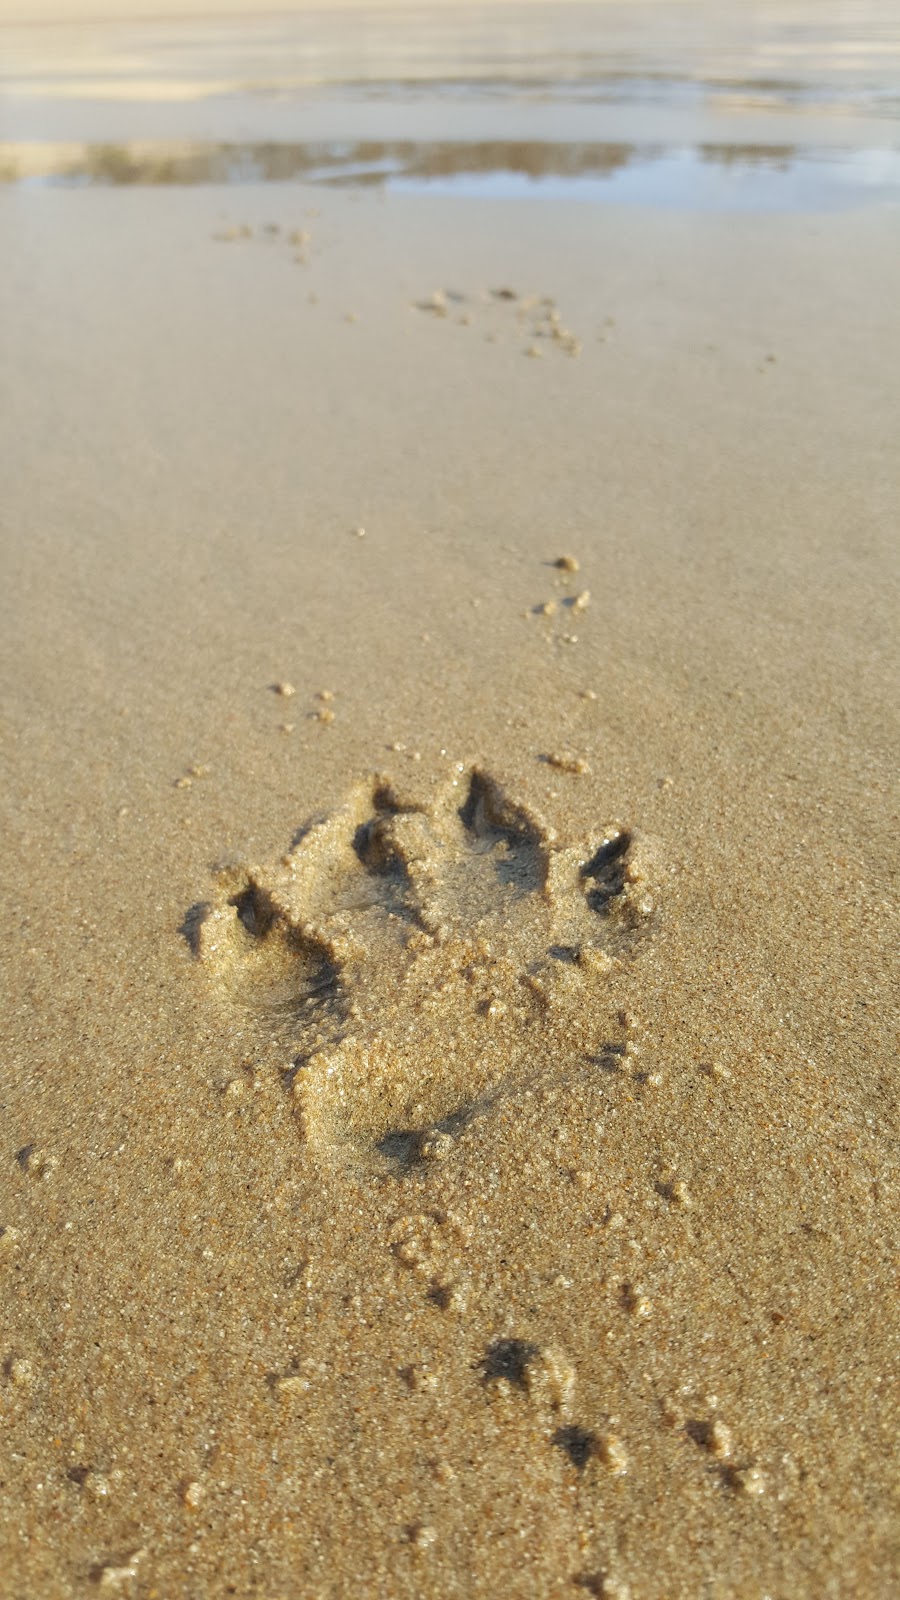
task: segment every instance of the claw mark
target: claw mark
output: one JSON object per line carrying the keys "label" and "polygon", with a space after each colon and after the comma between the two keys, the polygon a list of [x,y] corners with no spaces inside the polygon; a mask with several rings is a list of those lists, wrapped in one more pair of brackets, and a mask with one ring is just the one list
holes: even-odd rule
{"label": "claw mark", "polygon": [[496,1341],[488,1349],[481,1365],[485,1381],[502,1379],[521,1388],[525,1388],[529,1366],[539,1354],[539,1345],[522,1340],[509,1338]]}
{"label": "claw mark", "polygon": [[630,833],[623,831],[604,841],[582,869],[582,877],[586,882],[586,895],[591,908],[601,914],[605,914],[613,901],[623,893],[626,883],[626,871],[628,851],[632,841]]}

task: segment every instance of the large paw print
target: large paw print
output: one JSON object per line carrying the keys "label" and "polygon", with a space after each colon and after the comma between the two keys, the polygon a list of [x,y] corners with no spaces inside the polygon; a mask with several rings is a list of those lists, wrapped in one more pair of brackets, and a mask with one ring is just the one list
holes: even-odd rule
{"label": "large paw print", "polygon": [[568,844],[487,772],[475,766],[456,770],[441,790],[424,797],[382,778],[358,787],[341,809],[306,826],[277,865],[225,876],[216,902],[199,909],[188,932],[195,952],[235,1019],[278,1053],[306,1141],[318,1150],[407,1165],[439,1155],[475,1116],[551,1067],[593,1053],[614,1028],[603,1010],[608,975],[633,952],[653,915],[649,853],[628,829],[614,822],[577,845]]}

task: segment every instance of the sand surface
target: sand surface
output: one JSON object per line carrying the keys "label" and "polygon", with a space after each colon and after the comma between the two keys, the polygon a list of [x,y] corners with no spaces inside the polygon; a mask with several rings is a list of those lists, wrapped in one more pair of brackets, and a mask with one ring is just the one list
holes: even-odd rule
{"label": "sand surface", "polygon": [[747,217],[287,187],[0,192],[2,389],[2,1017],[0,1193],[0,1593],[23,1600],[106,1592],[130,1597],[606,1596],[608,1600],[882,1600],[898,1591],[897,653],[900,373],[896,211]]}

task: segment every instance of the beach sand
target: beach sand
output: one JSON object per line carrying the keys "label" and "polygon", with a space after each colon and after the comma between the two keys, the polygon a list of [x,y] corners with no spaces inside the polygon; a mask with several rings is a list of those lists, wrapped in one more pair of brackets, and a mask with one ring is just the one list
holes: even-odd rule
{"label": "beach sand", "polygon": [[897,522],[900,505],[896,210],[744,216],[251,185],[240,189],[0,190],[3,445],[2,693],[4,964],[0,1210],[1,1591],[28,1600],[102,1591],[130,1596],[602,1596],[633,1600],[888,1597],[900,1583],[897,1455]]}

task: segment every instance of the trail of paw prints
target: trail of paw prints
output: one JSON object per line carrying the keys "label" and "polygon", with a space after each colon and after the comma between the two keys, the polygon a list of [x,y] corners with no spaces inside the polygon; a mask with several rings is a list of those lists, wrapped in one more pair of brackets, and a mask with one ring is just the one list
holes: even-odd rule
{"label": "trail of paw prints", "polygon": [[[487,341],[494,343],[503,335],[523,339],[523,353],[533,359],[542,357],[545,352],[557,351],[574,358],[581,354],[582,341],[564,324],[555,299],[550,295],[521,294],[513,288],[499,287],[486,292],[466,293],[450,289],[437,289],[424,299],[414,302],[414,309],[437,319],[449,319],[462,326],[484,325]],[[508,313],[500,319],[496,313]]]}
{"label": "trail of paw prints", "polygon": [[319,1154],[386,1162],[399,1170],[447,1155],[470,1125],[538,1077],[564,1074],[573,1062],[626,1051],[628,1042],[618,1042],[610,976],[634,955],[653,924],[652,851],[628,827],[613,821],[579,842],[562,841],[542,818],[490,773],[476,765],[456,769],[441,788],[423,795],[383,777],[357,786],[341,809],[308,822],[278,863],[221,873],[214,899],[189,911],[182,930],[208,979],[210,1001],[223,1009],[230,1037],[279,1069],[294,1102],[302,1138]]}

